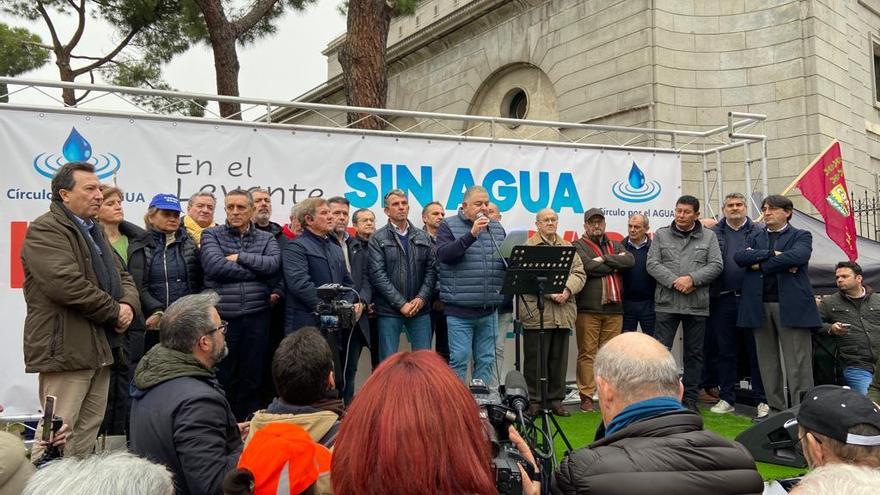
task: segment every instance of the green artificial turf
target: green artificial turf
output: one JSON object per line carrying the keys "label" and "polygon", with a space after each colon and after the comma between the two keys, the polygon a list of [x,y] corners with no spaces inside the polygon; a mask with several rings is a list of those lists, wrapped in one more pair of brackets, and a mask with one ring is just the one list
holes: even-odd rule
{"label": "green artificial turf", "polygon": [[[570,417],[561,417],[557,418],[561,427],[574,448],[579,448],[587,445],[592,442],[597,428],[601,420],[599,412],[585,413],[575,410]],[[753,425],[751,418],[730,414],[714,414],[705,409],[701,411],[706,429],[732,440],[741,432]],[[758,462],[757,469],[765,480],[785,478],[802,475],[807,469],[801,469]],[[557,437],[556,441],[557,457],[561,458],[564,452],[564,447],[561,440]]]}

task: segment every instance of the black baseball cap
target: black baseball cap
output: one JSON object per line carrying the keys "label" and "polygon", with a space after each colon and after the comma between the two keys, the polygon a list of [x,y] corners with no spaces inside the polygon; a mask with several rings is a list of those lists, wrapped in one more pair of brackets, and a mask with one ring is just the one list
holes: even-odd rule
{"label": "black baseball cap", "polygon": [[604,220],[605,216],[603,210],[599,208],[591,208],[585,212],[585,213],[584,217],[586,221],[595,216],[599,216],[603,218]]}
{"label": "black baseball cap", "polygon": [[867,436],[849,433],[850,429],[859,424],[869,424],[880,430],[880,406],[850,388],[833,385],[820,385],[807,392],[802,401],[796,418],[790,420],[785,423],[786,430],[798,425],[810,431],[821,434],[845,444],[865,446],[880,446],[880,434]]}

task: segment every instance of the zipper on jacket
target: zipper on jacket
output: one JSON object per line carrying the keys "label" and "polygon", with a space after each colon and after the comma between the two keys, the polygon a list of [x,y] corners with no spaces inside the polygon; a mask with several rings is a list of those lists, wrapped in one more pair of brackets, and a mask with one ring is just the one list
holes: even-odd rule
{"label": "zipper on jacket", "polygon": [[170,306],[170,289],[168,277],[167,266],[167,238],[165,245],[163,248],[162,259],[163,257],[163,270],[165,285],[166,292],[165,293],[165,310]]}

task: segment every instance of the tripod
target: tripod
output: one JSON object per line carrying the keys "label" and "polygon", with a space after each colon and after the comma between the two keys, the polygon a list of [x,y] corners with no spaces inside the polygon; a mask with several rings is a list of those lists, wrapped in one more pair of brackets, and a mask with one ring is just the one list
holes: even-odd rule
{"label": "tripod", "polygon": [[540,417],[540,439],[533,433],[532,443],[542,458],[542,469],[547,469],[549,473],[557,465],[554,442],[556,437],[560,438],[568,451],[573,450],[570,443],[549,407],[548,396],[548,365],[545,351],[546,345],[546,331],[544,325],[545,297],[547,293],[558,293],[564,290],[576,249],[568,246],[518,246],[513,249],[501,293],[521,295],[527,294],[536,296],[539,319],[539,364],[540,412],[532,419],[536,426]]}

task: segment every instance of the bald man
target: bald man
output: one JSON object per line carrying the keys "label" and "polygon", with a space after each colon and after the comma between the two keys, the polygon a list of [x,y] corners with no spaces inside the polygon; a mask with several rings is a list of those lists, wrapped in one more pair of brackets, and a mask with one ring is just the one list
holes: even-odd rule
{"label": "bald man", "polygon": [[594,369],[605,432],[601,438],[586,447],[574,451],[564,458],[551,480],[553,494],[597,493],[610,494],[666,494],[673,490],[679,495],[702,494],[746,494],[763,493],[763,482],[752,457],[744,447],[705,430],[700,416],[682,407],[683,386],[678,375],[678,367],[673,357],[663,345],[648,335],[632,332],[613,337],[597,354]]}

